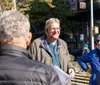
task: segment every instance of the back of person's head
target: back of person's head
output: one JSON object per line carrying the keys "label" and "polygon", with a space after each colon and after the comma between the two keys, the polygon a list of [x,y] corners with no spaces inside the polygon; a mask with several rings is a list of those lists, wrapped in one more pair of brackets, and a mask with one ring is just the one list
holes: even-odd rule
{"label": "back of person's head", "polygon": [[4,11],[4,12],[0,14],[0,42],[5,42],[14,41],[18,41],[27,39],[30,28],[30,24],[28,18],[19,12],[14,10],[7,10],[9,11]]}
{"label": "back of person's head", "polygon": [[88,49],[88,44],[84,44],[83,49]]}
{"label": "back of person's head", "polygon": [[100,34],[96,36],[95,41],[96,46],[99,42],[100,43]]}
{"label": "back of person's head", "polygon": [[56,22],[60,24],[60,20],[56,18],[51,18],[47,20],[45,26],[45,32],[47,32],[47,31],[50,26],[50,24]]}

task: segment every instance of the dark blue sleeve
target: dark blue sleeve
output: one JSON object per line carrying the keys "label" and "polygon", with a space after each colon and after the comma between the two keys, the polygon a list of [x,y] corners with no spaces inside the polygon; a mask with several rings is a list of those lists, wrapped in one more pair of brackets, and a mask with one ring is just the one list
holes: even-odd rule
{"label": "dark blue sleeve", "polygon": [[81,56],[78,58],[78,62],[81,67],[84,71],[87,71],[88,67],[89,68],[87,64],[88,63],[90,62],[91,58],[90,57],[90,53],[85,53],[85,54]]}

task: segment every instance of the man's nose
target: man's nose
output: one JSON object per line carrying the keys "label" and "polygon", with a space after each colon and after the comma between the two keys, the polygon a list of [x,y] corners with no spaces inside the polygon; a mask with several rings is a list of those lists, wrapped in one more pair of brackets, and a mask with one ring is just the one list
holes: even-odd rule
{"label": "man's nose", "polygon": [[54,30],[56,33],[59,29],[60,28],[55,28]]}

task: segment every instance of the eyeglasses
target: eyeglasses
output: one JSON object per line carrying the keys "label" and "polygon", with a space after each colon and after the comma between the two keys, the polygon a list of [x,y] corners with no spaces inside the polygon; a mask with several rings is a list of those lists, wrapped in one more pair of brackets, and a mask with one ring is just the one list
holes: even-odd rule
{"label": "eyeglasses", "polygon": [[99,44],[100,40],[96,40],[97,44],[98,42]]}

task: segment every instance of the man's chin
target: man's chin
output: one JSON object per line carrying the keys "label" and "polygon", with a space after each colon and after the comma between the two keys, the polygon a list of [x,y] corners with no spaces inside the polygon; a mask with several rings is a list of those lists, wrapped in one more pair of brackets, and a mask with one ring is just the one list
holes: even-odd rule
{"label": "man's chin", "polygon": [[53,39],[57,40],[59,37],[53,37]]}

